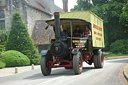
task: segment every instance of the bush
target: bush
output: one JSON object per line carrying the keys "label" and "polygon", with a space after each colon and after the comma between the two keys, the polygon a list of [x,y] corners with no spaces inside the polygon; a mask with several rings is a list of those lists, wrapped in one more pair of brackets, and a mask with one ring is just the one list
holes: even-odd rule
{"label": "bush", "polygon": [[0,51],[5,51],[5,48],[7,40],[9,33],[9,32],[4,29],[2,30],[0,30]]}
{"label": "bush", "polygon": [[20,66],[30,65],[30,61],[28,57],[20,52],[13,50],[9,50],[11,51],[7,51],[2,54],[0,58],[0,60],[1,60],[6,63],[6,65],[7,67]]}
{"label": "bush", "polygon": [[111,47],[110,51],[113,53],[117,53],[128,54],[128,40],[119,40],[115,41],[115,42],[111,44],[110,49]]}
{"label": "bush", "polygon": [[5,67],[7,65],[5,63],[0,60],[0,69]]}
{"label": "bush", "polygon": [[33,43],[33,42],[30,36],[29,35],[27,27],[26,27],[21,18],[21,15],[17,12],[13,14],[13,16],[11,28],[10,34],[7,42],[6,49],[7,50],[16,50],[22,53],[27,56],[30,60],[31,64],[39,64],[40,62],[40,55],[39,55],[37,50]]}
{"label": "bush", "polygon": [[2,30],[0,30],[0,43],[7,41],[7,40],[9,33],[9,32],[4,29]]}

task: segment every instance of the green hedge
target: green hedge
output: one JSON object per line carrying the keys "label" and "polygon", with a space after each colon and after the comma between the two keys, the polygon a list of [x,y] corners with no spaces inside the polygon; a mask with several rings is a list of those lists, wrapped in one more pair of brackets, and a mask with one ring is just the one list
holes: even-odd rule
{"label": "green hedge", "polygon": [[28,57],[20,52],[14,50],[10,50],[5,52],[1,55],[0,60],[1,60],[6,63],[6,65],[7,67],[20,66],[30,65],[30,61]]}
{"label": "green hedge", "polygon": [[110,49],[111,52],[113,53],[117,53],[128,54],[128,40],[119,40],[115,41],[115,42],[111,44]]}
{"label": "green hedge", "polygon": [[5,63],[0,60],[0,69],[5,67],[7,65]]}

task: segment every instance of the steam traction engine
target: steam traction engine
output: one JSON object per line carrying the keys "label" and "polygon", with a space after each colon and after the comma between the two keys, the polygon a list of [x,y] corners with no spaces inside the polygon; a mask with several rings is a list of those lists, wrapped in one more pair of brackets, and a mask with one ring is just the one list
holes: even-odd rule
{"label": "steam traction engine", "polygon": [[[86,24],[90,25],[91,31],[92,32],[96,30],[92,30],[95,27],[91,27],[92,26],[91,23],[85,20],[81,19],[77,19],[72,17],[70,18],[66,18],[66,15],[64,14],[65,17],[61,16],[64,18],[60,18],[60,16],[58,12],[54,13],[54,14],[55,20],[50,20],[46,21],[47,23],[55,28],[55,39],[53,39],[51,40],[52,44],[51,45],[50,50],[42,50],[41,53],[41,70],[43,75],[45,76],[50,75],[51,71],[52,68],[63,67],[65,67],[65,69],[73,69],[75,74],[81,74],[83,67],[83,61],[84,61],[90,65],[93,63],[94,63],[95,68],[102,68],[104,63],[103,60],[104,60],[102,51],[100,47],[93,47],[94,43],[93,42],[94,39],[91,39],[95,37],[92,37],[97,35],[93,34],[89,37],[73,37],[73,25],[76,26],[74,25],[81,24],[79,25],[84,26]],[[67,36],[60,31],[60,24],[66,25],[65,26],[66,31],[68,31],[69,35],[70,36]],[[67,16],[69,16],[68,14]],[[61,20],[61,24],[60,22]]]}

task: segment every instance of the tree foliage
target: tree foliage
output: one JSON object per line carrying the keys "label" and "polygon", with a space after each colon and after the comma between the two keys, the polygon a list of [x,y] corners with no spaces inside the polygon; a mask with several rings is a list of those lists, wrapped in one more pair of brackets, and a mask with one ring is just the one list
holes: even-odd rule
{"label": "tree foliage", "polygon": [[[120,23],[126,27],[126,29],[128,28],[128,3],[126,5],[124,5],[124,7],[123,7],[123,13],[121,14],[121,16],[120,16]],[[127,31],[127,30],[126,30]]]}
{"label": "tree foliage", "polygon": [[6,41],[7,41],[8,35],[8,31],[4,30],[0,30],[0,43],[2,43]]}
{"label": "tree foliage", "polygon": [[1,52],[6,50],[5,49],[5,48],[7,40],[9,33],[9,32],[4,29],[2,30],[0,30],[0,50]]}
{"label": "tree foliage", "polygon": [[100,6],[107,3],[109,1],[107,0],[92,0],[94,6]]}
{"label": "tree foliage", "polygon": [[24,54],[28,57],[29,57],[29,58],[31,62],[32,65],[32,63],[35,64],[39,64],[40,62],[40,57],[35,46],[34,45],[31,38],[30,37],[28,33],[28,29],[27,28],[23,22],[21,18],[21,15],[17,12],[13,14],[13,16],[11,28],[10,34],[8,40],[6,47],[6,50],[16,50]]}
{"label": "tree foliage", "polygon": [[[128,20],[128,18],[125,18],[127,17],[128,7],[126,4],[127,2],[127,0],[92,0],[92,4],[90,9],[89,7],[89,9],[104,20],[104,26],[105,40],[106,50],[109,50],[110,49],[110,45],[116,41],[116,40],[121,39],[127,39],[128,34],[128,30],[126,26],[127,26]],[[76,8],[86,7],[82,9],[86,9],[84,10],[88,9],[88,6],[79,6],[81,5],[77,3],[77,5],[70,11],[74,11],[77,10],[75,11],[79,10]],[[86,4],[91,4],[87,2],[86,2]],[[81,1],[79,0],[76,2]],[[123,12],[122,10],[123,7]],[[88,0],[84,0],[86,1]],[[125,13],[125,16],[124,15]]]}
{"label": "tree foliage", "polygon": [[77,5],[75,5],[73,9],[70,10],[73,11],[77,11],[90,10],[92,6],[91,2],[89,1],[91,0],[77,0]]}
{"label": "tree foliage", "polygon": [[115,41],[115,42],[111,44],[110,49],[111,47],[110,51],[114,53],[117,53],[128,54],[128,40],[119,40]]}

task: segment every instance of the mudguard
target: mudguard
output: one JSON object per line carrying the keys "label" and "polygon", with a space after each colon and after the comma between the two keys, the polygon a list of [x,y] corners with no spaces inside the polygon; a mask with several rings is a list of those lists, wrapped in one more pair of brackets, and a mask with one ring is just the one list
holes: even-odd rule
{"label": "mudguard", "polygon": [[48,51],[49,50],[42,50],[40,53],[41,57],[43,55],[47,55]]}

